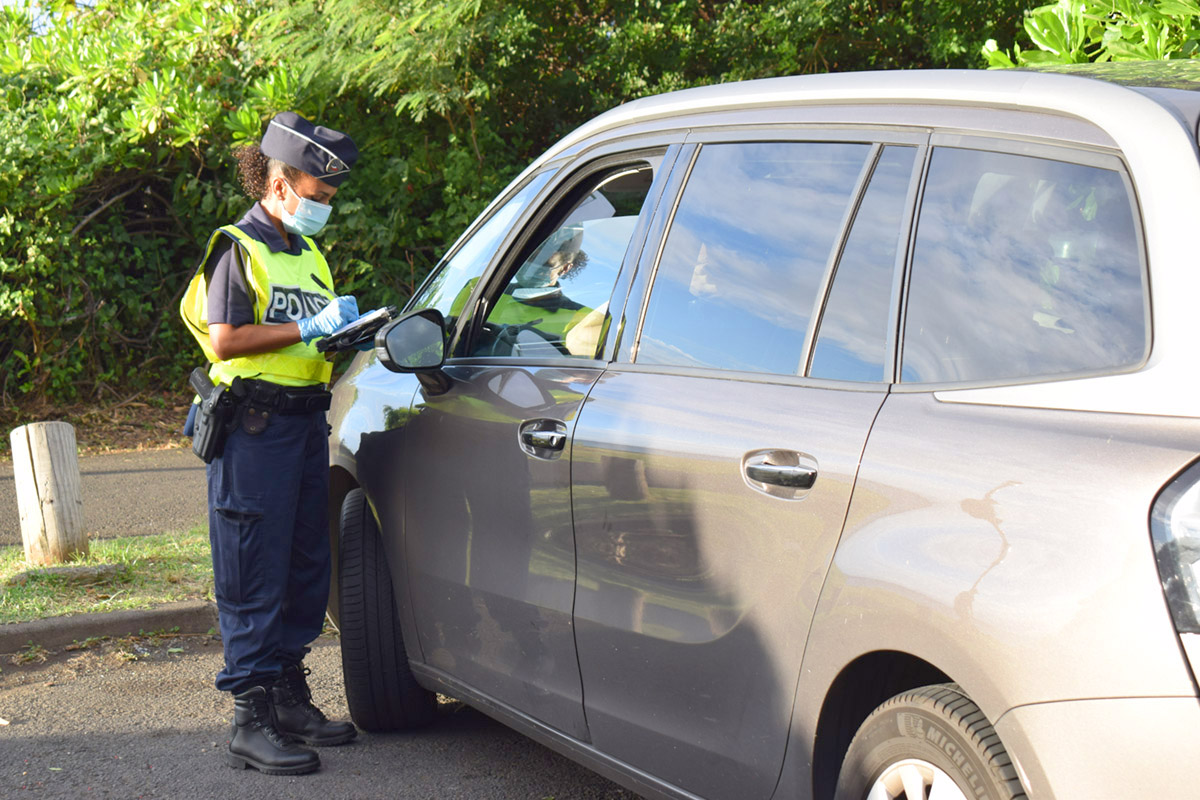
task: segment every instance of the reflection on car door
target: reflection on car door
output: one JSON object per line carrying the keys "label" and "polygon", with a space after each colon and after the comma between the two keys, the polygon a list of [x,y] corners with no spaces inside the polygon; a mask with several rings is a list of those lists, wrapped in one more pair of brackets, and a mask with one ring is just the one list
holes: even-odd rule
{"label": "reflection on car door", "polygon": [[[884,393],[841,391],[618,371],[608,373],[594,389],[577,429],[573,453],[579,573],[576,625],[588,723],[597,748],[690,790],[714,797],[768,797],[779,772],[805,633],[841,526],[863,444]],[[799,491],[752,479],[744,461],[749,453],[771,466],[817,470],[813,488]],[[755,408],[753,421],[735,410]],[[771,496],[790,492],[790,501]]]}
{"label": "reflection on car door", "polygon": [[808,626],[842,526],[866,437],[887,392],[882,362],[887,336],[887,315],[903,214],[887,213],[873,258],[882,275],[882,303],[870,303],[885,315],[861,344],[847,342],[868,382],[821,386],[802,380],[806,336],[857,198],[868,183],[900,187],[876,204],[864,199],[853,229],[857,234],[863,214],[908,203],[913,147],[897,161],[862,143],[708,144],[700,149],[664,245],[646,307],[633,364],[616,364],[595,384],[577,426],[572,454],[573,494],[579,567],[575,622],[588,725],[597,748],[685,789],[707,797],[767,798],[779,775]]}
{"label": "reflection on car door", "polygon": [[407,427],[406,468],[406,540],[413,608],[425,663],[493,698],[522,708],[526,713],[574,736],[584,735],[571,615],[575,569],[570,517],[567,450],[561,436],[589,388],[595,370],[488,366],[453,366],[446,369],[454,384],[444,395],[419,394]]}
{"label": "reflection on car door", "polygon": [[444,393],[419,392],[407,424],[405,472],[407,560],[418,636],[426,664],[452,680],[579,739],[586,739],[572,616],[576,567],[570,503],[570,428],[603,363],[596,358],[604,340],[609,300],[644,201],[651,193],[659,158],[605,166],[560,189],[498,281],[484,291],[482,302],[452,304],[484,310],[446,368],[452,384]]}

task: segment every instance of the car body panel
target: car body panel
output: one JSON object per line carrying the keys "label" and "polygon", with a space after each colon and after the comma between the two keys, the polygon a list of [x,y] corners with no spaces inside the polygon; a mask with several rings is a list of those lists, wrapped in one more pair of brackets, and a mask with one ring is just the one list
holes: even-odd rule
{"label": "car body panel", "polygon": [[[792,732],[812,737],[825,694],[845,665],[870,652],[888,650],[915,655],[954,679],[993,721],[1017,706],[1079,699],[1188,696],[1195,689],[1164,602],[1147,532],[1149,502],[1157,490],[1200,452],[1200,420],[1176,421],[1130,416],[939,403],[931,394],[891,394],[883,406],[864,455],[844,532],[828,576],[805,654]],[[790,768],[808,773],[804,761],[812,743],[796,736]],[[1036,762],[1038,755],[1004,739],[1024,764]]]}
{"label": "car body panel", "polygon": [[531,421],[544,421],[542,428],[567,434],[598,370],[578,368],[523,368],[503,366],[457,366],[446,369],[453,382],[445,394],[419,393],[405,427],[406,562],[421,651],[430,666],[453,674],[487,694],[577,738],[587,739],[572,619],[575,584],[575,544],[571,524],[570,447],[533,454],[522,448],[521,432]]}
{"label": "car body panel", "polygon": [[[575,521],[580,569],[575,615],[588,721],[596,747],[687,790],[720,796],[769,797],[786,741],[791,700],[808,627],[845,514],[861,450],[885,391],[838,391],[757,380],[742,381],[663,374],[637,369],[612,369],[594,387],[576,429],[572,465]],[[746,455],[765,450],[804,455],[818,472],[813,488],[799,491],[753,483],[745,474]]]}
{"label": "car body panel", "polygon": [[1195,754],[1200,751],[1200,705],[1194,696],[1151,698],[1121,698],[1040,704],[1016,708],[999,719],[994,727],[1006,746],[1018,752],[1037,752],[1037,759],[1017,759],[1018,767],[1029,797],[1038,800],[1073,800],[1077,798],[1134,797],[1161,800],[1187,800],[1195,796]]}

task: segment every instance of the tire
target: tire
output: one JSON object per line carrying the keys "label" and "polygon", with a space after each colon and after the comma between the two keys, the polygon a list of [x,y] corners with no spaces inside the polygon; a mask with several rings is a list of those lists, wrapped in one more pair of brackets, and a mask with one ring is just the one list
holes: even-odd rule
{"label": "tire", "polygon": [[841,768],[836,795],[837,800],[1024,800],[1026,796],[1014,766],[989,721],[978,708],[955,684],[943,684],[924,687],[897,695],[873,711],[853,738]]}
{"label": "tire", "polygon": [[418,684],[410,668],[396,609],[390,573],[376,522],[362,490],[354,489],[345,498],[340,515],[339,575],[341,654],[347,702],[353,722],[366,731],[391,731],[418,727],[432,721],[435,707],[435,695]]}

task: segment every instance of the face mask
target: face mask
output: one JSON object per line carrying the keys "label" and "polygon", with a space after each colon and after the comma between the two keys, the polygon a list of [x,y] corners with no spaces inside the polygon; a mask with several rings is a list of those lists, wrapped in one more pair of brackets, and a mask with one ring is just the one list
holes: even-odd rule
{"label": "face mask", "polygon": [[329,217],[332,209],[330,205],[320,203],[297,195],[290,185],[285,181],[289,191],[299,200],[295,213],[289,213],[286,208],[282,209],[281,221],[284,228],[290,233],[305,236],[313,236],[323,228]]}

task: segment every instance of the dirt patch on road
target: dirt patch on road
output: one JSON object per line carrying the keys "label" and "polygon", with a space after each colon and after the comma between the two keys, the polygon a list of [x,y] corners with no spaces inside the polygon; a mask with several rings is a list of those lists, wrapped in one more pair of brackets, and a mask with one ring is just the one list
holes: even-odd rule
{"label": "dirt patch on road", "polygon": [[80,455],[93,455],[118,452],[190,447],[190,439],[182,435],[181,431],[191,398],[175,392],[167,393],[140,393],[124,400],[103,405],[93,404],[79,404],[68,406],[41,406],[25,408],[0,408],[0,428],[5,434],[0,444],[0,459],[11,460],[11,447],[8,433],[17,426],[40,421],[61,421],[73,424]]}
{"label": "dirt patch on road", "polygon": [[104,669],[111,669],[135,662],[159,662],[173,660],[189,652],[212,647],[221,648],[220,637],[214,633],[206,634],[183,634],[166,632],[120,637],[99,637],[50,650],[33,644],[15,654],[6,654],[0,661],[0,687],[9,688],[22,685],[39,684],[50,686],[75,680],[81,675]]}

